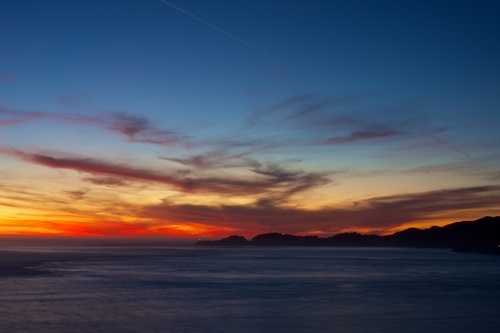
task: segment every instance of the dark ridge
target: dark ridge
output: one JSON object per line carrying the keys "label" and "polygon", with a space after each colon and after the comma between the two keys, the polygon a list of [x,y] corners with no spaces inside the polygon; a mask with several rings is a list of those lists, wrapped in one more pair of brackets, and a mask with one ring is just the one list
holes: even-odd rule
{"label": "dark ridge", "polygon": [[250,243],[245,237],[236,235],[233,235],[226,238],[219,240],[209,241],[211,240],[202,241],[204,240],[199,240],[196,244],[196,245],[203,246],[215,246],[213,245],[220,246],[243,246],[250,245]]}
{"label": "dark ridge", "polygon": [[476,252],[494,254],[500,254],[500,216],[494,217],[487,216],[477,220],[457,222],[440,227],[434,226],[427,229],[410,228],[387,236],[365,235],[355,232],[338,234],[331,237],[323,238],[316,236],[300,236],[278,233],[269,233],[257,235],[249,241],[245,237],[234,235],[220,240],[206,241],[199,240],[195,245],[202,246],[316,246],[369,247],[407,247],[430,248],[448,248],[462,252]]}

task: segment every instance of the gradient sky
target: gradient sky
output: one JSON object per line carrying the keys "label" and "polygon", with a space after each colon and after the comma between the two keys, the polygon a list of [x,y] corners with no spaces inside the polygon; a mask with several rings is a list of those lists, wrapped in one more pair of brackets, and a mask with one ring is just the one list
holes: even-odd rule
{"label": "gradient sky", "polygon": [[500,214],[500,3],[496,1],[417,1],[121,0],[51,1],[3,0],[0,6],[0,235],[161,235],[199,237],[218,237],[236,234],[251,236],[272,230],[286,233],[328,235],[348,231],[385,234],[412,226],[423,227]]}

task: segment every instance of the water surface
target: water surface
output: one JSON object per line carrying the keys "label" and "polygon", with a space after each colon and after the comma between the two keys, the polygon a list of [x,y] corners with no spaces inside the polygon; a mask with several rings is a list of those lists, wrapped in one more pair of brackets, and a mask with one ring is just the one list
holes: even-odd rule
{"label": "water surface", "polygon": [[[0,276],[0,332],[350,332],[497,332],[500,322],[500,258],[496,256],[456,253],[445,250],[342,248],[140,248],[86,246],[79,248],[49,249],[44,251],[72,252],[69,257],[31,266],[24,270],[33,274],[13,274]],[[37,249],[16,249],[28,255]]]}

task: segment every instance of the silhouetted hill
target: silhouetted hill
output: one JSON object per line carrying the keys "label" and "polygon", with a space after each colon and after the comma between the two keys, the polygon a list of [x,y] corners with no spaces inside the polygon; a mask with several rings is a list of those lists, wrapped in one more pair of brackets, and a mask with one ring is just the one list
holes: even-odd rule
{"label": "silhouetted hill", "polygon": [[220,240],[212,241],[207,241],[199,240],[196,244],[196,245],[203,246],[214,246],[212,245],[221,246],[243,246],[250,245],[249,241],[244,238],[246,237],[235,235],[233,235],[226,238]]}
{"label": "silhouetted hill", "polygon": [[457,251],[468,251],[494,253],[500,253],[500,248],[498,247],[500,243],[500,217],[484,217],[475,221],[456,222],[442,227],[433,227],[423,230],[412,228],[385,237],[388,245],[393,246],[432,247],[441,247],[452,248]]}
{"label": "silhouetted hill", "polygon": [[255,237],[251,240],[251,245],[262,246],[317,246],[321,239],[316,236],[296,236],[287,234],[275,233],[270,233],[266,234],[262,234]]}
{"label": "silhouetted hill", "polygon": [[494,217],[487,216],[475,221],[466,221],[453,223],[442,227],[433,226],[427,229],[410,228],[387,236],[367,235],[356,233],[343,233],[327,238],[321,238],[317,236],[300,236],[278,233],[270,233],[258,235],[249,241],[245,237],[234,235],[220,240],[210,241],[198,241],[195,245],[202,246],[338,246],[397,247],[450,248],[456,251],[476,252],[500,254],[500,216]]}

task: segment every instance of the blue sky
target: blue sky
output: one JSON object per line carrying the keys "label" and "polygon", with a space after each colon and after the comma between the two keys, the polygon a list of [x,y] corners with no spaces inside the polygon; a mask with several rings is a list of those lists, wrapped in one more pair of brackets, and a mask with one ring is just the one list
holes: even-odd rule
{"label": "blue sky", "polygon": [[[500,40],[499,4],[495,1],[199,1],[191,0],[61,1],[6,0],[0,4],[0,173],[7,181],[0,202],[6,207],[4,233],[67,233],[59,225],[77,225],[87,234],[99,233],[103,224],[111,224],[118,235],[132,226],[140,233],[207,235],[239,232],[248,234],[269,228],[268,214],[301,215],[300,221],[287,223],[286,217],[278,225],[284,232],[329,234],[345,230],[386,232],[411,225],[441,224],[456,220],[499,214],[500,150]],[[415,205],[400,212],[400,218],[384,217],[380,202],[402,208],[408,201],[434,197],[440,192],[438,204],[424,207]],[[51,204],[49,217],[37,218],[48,207],[24,204],[41,193]],[[103,215],[108,206],[126,205],[128,212]],[[187,211],[178,215],[150,213],[168,203],[168,211]],[[204,220],[206,211],[214,212],[214,220]],[[248,209],[259,213],[247,222]],[[374,209],[381,215],[368,222]],[[225,216],[218,225],[216,212]]]}

